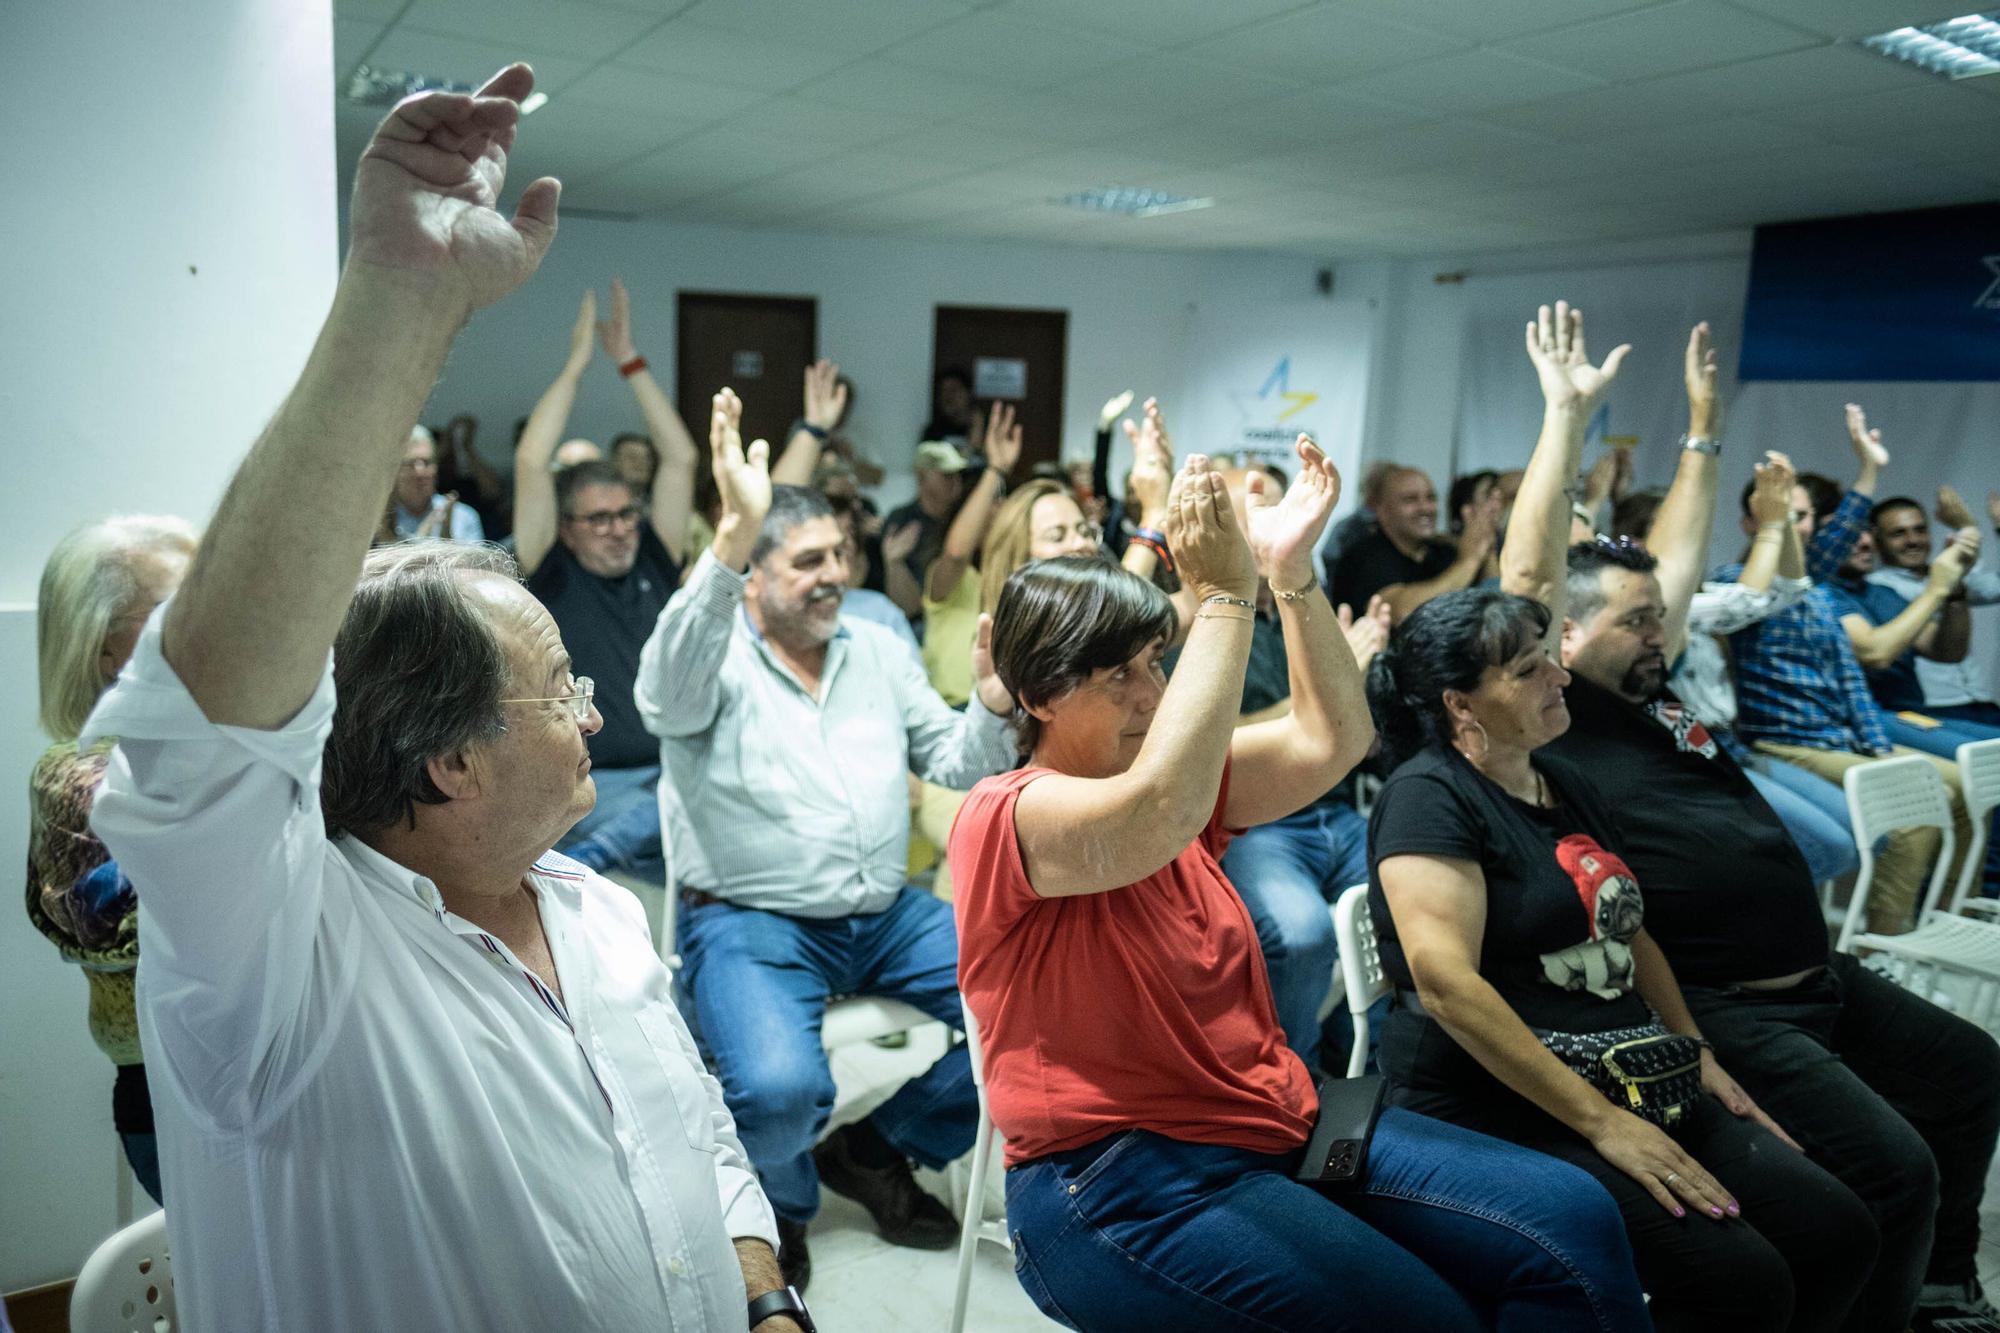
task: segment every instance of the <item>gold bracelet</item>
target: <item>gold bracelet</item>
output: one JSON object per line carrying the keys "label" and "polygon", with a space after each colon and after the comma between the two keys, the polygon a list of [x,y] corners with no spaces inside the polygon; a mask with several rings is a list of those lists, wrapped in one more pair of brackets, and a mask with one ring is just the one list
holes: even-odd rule
{"label": "gold bracelet", "polygon": [[1280,601],[1293,602],[1304,600],[1320,587],[1315,577],[1302,587],[1294,591],[1279,590],[1274,585],[1271,590],[1274,596]]}
{"label": "gold bracelet", "polygon": [[1252,623],[1254,619],[1254,614],[1236,614],[1232,612],[1216,611],[1197,611],[1192,619],[1217,619],[1233,621],[1241,623]]}

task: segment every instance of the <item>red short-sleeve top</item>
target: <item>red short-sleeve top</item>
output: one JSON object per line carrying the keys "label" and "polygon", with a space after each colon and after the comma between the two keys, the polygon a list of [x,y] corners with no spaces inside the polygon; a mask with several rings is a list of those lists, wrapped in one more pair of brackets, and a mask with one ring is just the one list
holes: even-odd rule
{"label": "red short-sleeve top", "polygon": [[1201,835],[1172,861],[1142,881],[1103,893],[1042,899],[1030,885],[1015,832],[1014,807],[1022,789],[1053,770],[1031,767],[984,779],[967,796],[948,841],[960,951],[960,991],[981,1032],[991,1114],[1005,1141],[1010,1165],[1136,1127],[1180,1140],[1277,1153],[1300,1147],[1311,1130],[1317,1095],[1305,1066],[1285,1043],[1250,915],[1217,862],[1231,835],[1222,822],[1228,786],[1226,770],[1213,815]]}

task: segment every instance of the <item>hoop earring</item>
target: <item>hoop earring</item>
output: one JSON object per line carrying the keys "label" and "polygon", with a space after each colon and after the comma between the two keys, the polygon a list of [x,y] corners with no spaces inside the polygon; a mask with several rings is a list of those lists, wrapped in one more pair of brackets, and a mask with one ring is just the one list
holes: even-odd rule
{"label": "hoop earring", "polygon": [[[1476,731],[1479,739],[1479,752],[1476,756],[1471,753],[1469,745],[1461,744],[1460,748],[1465,757],[1476,766],[1484,762],[1490,751],[1490,738],[1483,725],[1476,717],[1469,721],[1470,728]],[[1466,733],[1462,733],[1459,739],[1461,743],[1465,738]]]}

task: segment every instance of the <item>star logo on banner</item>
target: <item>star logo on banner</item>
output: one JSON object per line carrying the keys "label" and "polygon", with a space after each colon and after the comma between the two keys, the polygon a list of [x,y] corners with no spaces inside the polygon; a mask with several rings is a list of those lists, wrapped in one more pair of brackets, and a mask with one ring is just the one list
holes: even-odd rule
{"label": "star logo on banner", "polygon": [[1280,399],[1289,405],[1276,419],[1282,422],[1318,400],[1318,394],[1311,392],[1293,392],[1289,390],[1289,355],[1280,360],[1259,391],[1259,398],[1268,399],[1275,387]]}
{"label": "star logo on banner", "polygon": [[1983,258],[1983,262],[1994,278],[1974,304],[1975,308],[1990,309],[2000,309],[2000,255],[1988,255]]}
{"label": "star logo on banner", "polygon": [[1230,395],[1239,415],[1239,450],[1247,455],[1282,457],[1289,453],[1289,445],[1297,427],[1287,427],[1286,422],[1319,400],[1317,392],[1291,390],[1289,383],[1290,359],[1288,355],[1281,358],[1254,394],[1237,392]]}

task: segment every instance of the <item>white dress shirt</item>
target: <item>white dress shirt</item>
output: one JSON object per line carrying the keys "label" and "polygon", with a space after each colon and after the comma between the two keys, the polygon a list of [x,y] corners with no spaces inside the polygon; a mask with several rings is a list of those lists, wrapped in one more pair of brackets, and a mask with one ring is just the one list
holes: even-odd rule
{"label": "white dress shirt", "polygon": [[744,1327],[745,1292],[731,1237],[776,1239],[773,1216],[741,1149],[718,1085],[704,1070],[631,894],[553,853],[529,873],[564,999],[545,993],[505,947],[445,908],[435,885],[352,838],[326,838],[318,802],[321,756],[335,708],[331,661],[313,697],[288,725],[269,732],[209,723],[161,653],[159,612],[148,625],[128,668],[91,717],[87,735],[120,737],[92,815],[93,828],[144,891],[139,913],[138,1008],[155,1113],[179,1308],[197,1330],[688,1330]]}
{"label": "white dress shirt", "polygon": [[[1915,663],[1917,678],[1926,706],[1944,708],[1991,701],[1990,690],[1986,683],[1987,664],[1969,652],[1966,658],[1956,663],[1937,661],[1917,653]],[[1901,567],[1884,565],[1869,576],[1869,582],[1889,588],[1908,600],[1913,600],[1925,589],[1927,574]],[[2000,603],[2000,577],[1988,569],[1976,568],[1968,572],[1964,584],[1968,606],[1977,607]]]}
{"label": "white dress shirt", "polygon": [[827,651],[815,698],[775,656],[742,607],[746,576],[705,553],[665,608],[642,652],[634,697],[646,728],[662,738],[660,794],[664,835],[673,849],[678,883],[747,907],[810,919],[882,912],[895,900],[906,880],[910,818],[907,772],[959,791],[1014,764],[1016,753],[1008,723],[973,696],[960,712],[945,704],[903,644],[887,628],[843,615]]}

